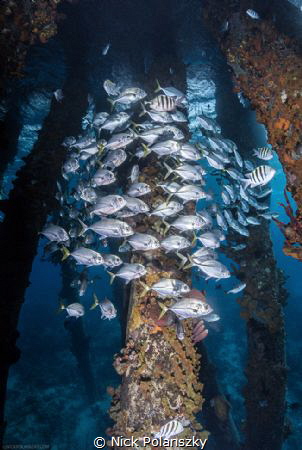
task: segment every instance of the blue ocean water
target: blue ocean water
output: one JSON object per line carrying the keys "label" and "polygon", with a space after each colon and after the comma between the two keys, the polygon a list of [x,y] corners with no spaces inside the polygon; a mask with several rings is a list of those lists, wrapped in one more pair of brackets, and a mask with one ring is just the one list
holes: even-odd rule
{"label": "blue ocean water", "polygon": [[[7,425],[5,443],[36,445],[49,444],[53,450],[70,448],[82,450],[93,448],[92,442],[95,436],[103,436],[111,423],[107,413],[110,403],[110,398],[106,391],[106,386],[116,386],[121,382],[112,366],[113,356],[120,350],[122,343],[120,316],[122,308],[118,309],[118,318],[112,321],[102,321],[99,309],[90,312],[85,316],[84,331],[89,340],[91,364],[96,384],[97,400],[93,405],[89,404],[75,357],[71,350],[70,335],[64,326],[65,312],[57,313],[61,288],[61,267],[41,259],[46,240],[41,238],[31,274],[31,284],[27,291],[19,322],[21,358],[10,370],[6,411]],[[191,13],[179,23],[176,32],[179,56],[186,65],[188,109],[193,142],[197,142],[203,137],[193,124],[197,115],[203,113],[220,122],[223,111],[236,105],[236,110],[232,119],[237,125],[232,136],[224,135],[236,141],[236,137],[243,140],[240,130],[239,120],[248,124],[254,143],[246,143],[245,154],[255,146],[266,146],[267,139],[264,127],[256,122],[255,113],[241,104],[232,89],[228,68],[215,43],[199,25],[198,14]],[[206,288],[209,301],[221,318],[219,331],[211,331],[205,343],[212,360],[217,369],[217,377],[232,406],[236,423],[239,429],[245,415],[242,393],[246,380],[244,374],[246,355],[245,323],[239,316],[240,309],[235,296],[229,297],[213,283],[201,283],[197,287]],[[49,110],[52,89],[60,87],[65,77],[64,59],[58,50],[40,48],[38,54],[28,61],[28,98],[19,104],[23,123],[18,142],[18,151],[29,152]],[[300,276],[301,263],[284,255],[282,251],[284,236],[273,222],[270,228],[276,262],[287,278],[285,286],[289,293],[288,304],[285,309],[287,340],[288,387],[287,396],[289,403],[300,402],[302,387],[300,378],[301,368],[300,295],[302,284]],[[116,50],[113,46],[104,64],[94,63],[102,46],[99,42],[91,44],[91,93],[97,95],[101,81],[108,77],[121,80],[128,85],[135,81],[139,71],[123,47]],[[278,214],[281,221],[289,220],[278,202],[284,202],[285,177],[278,159],[275,155],[272,164],[277,170],[277,175],[272,182],[271,209]],[[104,271],[94,287],[90,286],[83,299],[83,304],[89,310],[93,291],[100,297],[108,296],[121,306],[121,300],[108,284],[108,278]],[[31,69],[37,61],[49,61],[50,53],[56,60],[55,82],[47,83],[41,92],[49,68],[41,63],[36,80],[39,86],[39,93],[31,83]],[[301,434],[301,409],[289,414],[294,432],[284,445],[284,449],[293,450],[297,448]],[[20,159],[19,152],[4,177],[3,191],[8,194],[16,168]],[[154,49],[146,46],[142,67],[147,70],[154,56]],[[218,196],[219,190],[214,177],[208,177],[208,185]],[[233,281],[229,279],[223,286],[224,291],[231,288]],[[227,265],[231,262],[222,257],[221,261]],[[195,11],[200,8],[195,1]]]}

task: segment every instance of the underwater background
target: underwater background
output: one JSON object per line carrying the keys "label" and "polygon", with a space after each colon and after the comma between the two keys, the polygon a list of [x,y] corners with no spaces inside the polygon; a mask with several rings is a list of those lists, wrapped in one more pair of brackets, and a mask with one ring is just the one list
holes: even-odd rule
{"label": "underwater background", "polygon": [[[243,159],[252,159],[252,149],[269,146],[266,126],[257,122],[256,114],[247,98],[234,92],[231,69],[203,17],[203,2],[198,0],[159,1],[113,0],[80,2],[63,2],[59,7],[66,16],[62,29],[46,43],[38,43],[29,48],[22,78],[8,81],[9,94],[2,106],[2,120],[7,128],[8,146],[0,163],[2,200],[9,199],[18,171],[39,140],[39,133],[45,127],[51,127],[51,122],[47,122],[53,103],[60,109],[52,93],[58,89],[69,91],[70,109],[77,108],[78,92],[89,93],[94,102],[94,111],[88,106],[80,118],[83,135],[94,112],[111,111],[102,85],[106,78],[128,86],[139,84],[144,89],[143,80],[148,79],[148,85],[156,87],[155,61],[166,60],[173,73],[181,66],[186,87],[188,123],[192,143],[202,142],[203,134],[195,123],[200,113],[216,120],[221,127],[221,135],[236,142]],[[60,304],[59,299],[69,294],[68,286],[72,281],[60,262],[54,263],[45,253],[46,238],[41,235],[39,241],[18,323],[20,358],[10,367],[5,406],[6,425],[3,448],[9,448],[13,445],[35,445],[39,448],[86,450],[94,448],[93,441],[96,436],[106,436],[106,430],[113,425],[108,413],[111,402],[110,387],[117,387],[122,381],[112,365],[114,357],[124,345],[126,316],[123,282],[109,284],[109,277],[104,268],[93,268],[90,273],[97,278],[88,288],[81,301],[89,310],[94,292],[100,298],[109,297],[118,311],[115,320],[102,320],[99,311],[87,314],[81,319],[80,341],[75,341],[65,320],[66,312],[57,313]],[[219,325],[209,329],[209,336],[202,342],[214,371],[217,382],[229,405],[233,421],[241,441],[244,437],[246,414],[243,392],[246,385],[246,368],[248,353],[246,322],[240,315],[241,307],[237,300],[242,293],[230,297],[224,293],[234,285],[232,279],[216,283],[198,278],[192,271],[193,287],[206,290],[208,301],[220,317]],[[302,311],[300,299],[302,286],[301,262],[283,254],[284,235],[272,220],[269,231],[274,262],[271,270],[280,269],[286,300],[284,309],[286,362],[286,420],[288,435],[282,446],[286,450],[301,449],[302,428],[301,335],[300,319]],[[271,183],[270,210],[277,214],[280,221],[287,223],[288,219],[283,207],[286,175],[275,152],[270,164],[277,172]],[[297,39],[301,39],[302,11],[294,5],[284,6],[287,1],[272,1],[276,22],[283,33],[293,24],[291,31]],[[215,428],[211,429],[211,421],[201,413],[200,420],[211,433],[205,448],[226,450],[232,447],[215,436]],[[216,203],[220,202],[221,179],[211,172],[207,179],[207,186],[213,193]],[[58,127],[64,136],[69,136],[70,123],[68,113]],[[220,260],[229,267],[236,264],[227,252],[222,252]],[[251,252],[244,255],[249,264],[262,264]],[[48,217],[49,222],[58,217],[56,209]],[[111,46],[105,56],[102,51],[108,42]],[[294,212],[297,205],[288,193]],[[85,355],[81,366],[78,359],[81,352]],[[250,7],[262,11],[256,1]],[[267,441],[262,448],[271,449]]]}

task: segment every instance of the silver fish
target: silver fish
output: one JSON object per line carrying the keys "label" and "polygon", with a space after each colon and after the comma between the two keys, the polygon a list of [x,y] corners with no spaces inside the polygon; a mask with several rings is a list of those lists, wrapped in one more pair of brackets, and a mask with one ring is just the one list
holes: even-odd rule
{"label": "silver fish", "polygon": [[159,157],[168,155],[176,153],[180,150],[181,146],[181,144],[177,141],[172,140],[168,140],[153,145],[150,149],[150,150],[155,152]]}
{"label": "silver fish", "polygon": [[221,212],[219,211],[217,211],[216,214],[216,218],[218,226],[222,228],[225,231],[229,230],[228,229],[228,225],[223,216]]}
{"label": "silver fish", "polygon": [[237,211],[237,216],[238,222],[244,226],[247,226],[248,224],[246,217],[243,212],[239,209]]}
{"label": "silver fish", "polygon": [[227,192],[223,190],[221,194],[222,199],[224,204],[228,206],[229,205],[231,204],[231,199],[228,193],[229,192]]}
{"label": "silver fish", "polygon": [[213,310],[210,305],[201,300],[196,298],[192,298],[188,297],[189,298],[184,298],[176,302],[175,304],[168,308],[160,302],[158,303],[162,309],[161,317],[165,312],[170,311],[177,315],[180,320],[190,318],[199,318],[205,315],[210,314]]}
{"label": "silver fish", "polygon": [[127,192],[128,196],[133,197],[139,197],[147,194],[151,192],[151,189],[149,185],[145,183],[140,182],[136,182],[131,185]]}
{"label": "silver fish", "polygon": [[127,155],[125,151],[124,150],[120,148],[121,149],[110,150],[104,159],[102,163],[104,167],[109,169],[110,170],[111,170],[118,167],[127,159]]}
{"label": "silver fish", "polygon": [[249,205],[245,200],[241,200],[241,204],[242,210],[246,213],[248,213],[250,208],[249,209]]}
{"label": "silver fish", "polygon": [[255,196],[260,199],[261,199],[267,196],[272,193],[272,189],[270,188],[268,189],[267,189],[258,193],[254,190],[253,191],[254,196]]}
{"label": "silver fish", "polygon": [[240,244],[230,247],[236,251],[239,251],[244,249],[245,247],[246,249],[246,244]]}
{"label": "silver fish", "polygon": [[129,210],[137,214],[141,213],[145,213],[149,212],[149,206],[142,200],[138,198],[132,197],[124,196],[124,198],[126,201],[126,205]]}
{"label": "silver fish", "polygon": [[122,237],[126,237],[135,233],[130,226],[126,223],[122,221],[115,219],[107,219],[104,218],[100,220],[89,226],[85,225],[83,222],[78,219],[82,226],[81,234],[85,233],[87,230],[91,230],[103,237],[115,237],[117,238]]}
{"label": "silver fish", "polygon": [[246,287],[246,283],[242,282],[238,284],[238,285],[231,289],[227,291],[227,294],[235,294],[240,292]]}
{"label": "silver fish", "polygon": [[201,199],[205,199],[209,200],[213,197],[211,195],[204,192],[199,186],[191,184],[188,184],[183,186],[174,193],[175,196],[182,199],[185,203],[189,201],[196,201]]}
{"label": "silver fish", "polygon": [[124,90],[120,93],[116,99],[112,100],[109,101],[114,105],[117,103],[125,104],[126,105],[130,105],[137,102],[141,100],[147,96],[146,92],[140,88],[132,87],[133,88],[128,88]]}
{"label": "silver fish", "polygon": [[184,93],[183,93],[174,87],[163,87],[160,85],[158,80],[156,80],[157,84],[157,89],[156,87],[155,93],[161,91],[163,91],[166,96],[179,98],[183,98],[185,97]]}
{"label": "silver fish", "polygon": [[73,251],[74,252],[70,252],[65,248],[67,247],[62,247],[63,255],[62,261],[66,259],[69,256],[76,260],[77,264],[82,264],[88,267],[93,266],[97,266],[103,264],[103,258],[101,254],[95,251],[85,247],[80,247]]}
{"label": "silver fish", "polygon": [[[113,132],[117,129],[122,129],[120,128],[127,126],[125,125],[129,122],[131,115],[123,111],[114,114],[108,117],[106,121],[98,128],[101,130],[107,130],[111,132]],[[108,148],[108,144],[106,147]]]}
{"label": "silver fish", "polygon": [[211,278],[220,279],[229,278],[231,275],[227,267],[218,261],[213,259],[211,259],[206,261],[202,261],[198,266],[198,267],[203,273],[207,275],[207,279]]}
{"label": "silver fish", "polygon": [[95,115],[92,123],[95,128],[99,129],[104,123],[108,119],[109,115],[109,113],[105,112],[101,112],[96,114]]}
{"label": "silver fish", "polygon": [[180,129],[173,125],[167,125],[163,128],[165,128],[165,133],[171,135],[172,139],[179,141],[184,139],[185,138],[184,134]]}
{"label": "silver fish", "polygon": [[111,273],[109,273],[111,277],[111,284],[116,276],[125,280],[126,280],[126,284],[130,282],[131,280],[139,278],[143,276],[147,273],[146,268],[142,264],[138,264],[124,263],[122,267],[115,274]]}
{"label": "silver fish", "polygon": [[239,171],[232,167],[230,167],[226,169],[225,170],[232,179],[237,180],[242,180],[244,179],[242,174]]}
{"label": "silver fish", "polygon": [[110,320],[115,318],[117,314],[117,312],[113,304],[110,300],[106,298],[102,301],[100,302],[97,297],[96,294],[93,295],[94,301],[90,309],[95,309],[98,305],[100,309],[102,314],[100,319],[106,319]]}
{"label": "silver fish", "polygon": [[183,232],[186,231],[194,231],[207,227],[208,225],[207,221],[206,221],[197,215],[182,215],[184,216],[180,216],[170,225],[172,226]]}
{"label": "silver fish", "polygon": [[103,257],[103,263],[104,267],[108,268],[112,268],[120,266],[123,262],[121,258],[119,256],[112,254],[103,253],[102,255]]}
{"label": "silver fish", "polygon": [[115,83],[108,79],[106,79],[103,84],[104,89],[109,96],[115,96],[119,95],[120,91],[120,90]]}
{"label": "silver fish", "polygon": [[73,317],[79,318],[85,314],[85,310],[83,306],[79,303],[72,303],[66,306],[65,307],[63,303],[61,303],[60,308],[61,310],[65,309],[68,315],[68,316]]}
{"label": "silver fish", "polygon": [[184,114],[180,111],[176,110],[171,112],[171,117],[174,122],[181,123],[187,123],[188,121]]}
{"label": "silver fish", "polygon": [[113,150],[124,148],[135,140],[137,136],[136,135],[132,130],[130,130],[126,132],[113,135],[107,143],[105,147],[106,149]]}
{"label": "silver fish", "polygon": [[97,199],[97,195],[94,189],[90,187],[83,187],[85,188],[81,188],[79,192],[79,197],[86,202],[90,203],[94,203]]}
{"label": "silver fish", "polygon": [[199,161],[201,158],[201,153],[200,149],[196,148],[194,145],[186,143],[183,143],[179,151],[179,155],[180,159],[183,159],[189,161]]}
{"label": "silver fish", "polygon": [[210,313],[209,315],[204,315],[202,319],[205,321],[210,322],[215,322],[219,320],[220,320],[220,319],[219,315],[218,315],[214,313]]}
{"label": "silver fish", "polygon": [[142,105],[142,113],[139,115],[141,116],[146,114],[155,122],[168,124],[166,123],[172,123],[173,121],[172,116],[167,112],[149,111],[148,112],[143,104]]}
{"label": "silver fish", "polygon": [[182,186],[178,183],[174,182],[169,182],[167,183],[158,183],[158,187],[159,186],[167,193],[171,194],[177,192],[181,187]]}
{"label": "silver fish", "polygon": [[134,164],[131,170],[130,176],[129,177],[131,182],[134,183],[138,181],[139,175],[139,166],[136,164],[135,166]]}
{"label": "silver fish", "polygon": [[253,225],[259,225],[262,223],[255,217],[251,216],[247,216],[246,218],[246,222],[247,220],[248,224]]}
{"label": "silver fish", "polygon": [[72,157],[71,157],[63,164],[62,171],[62,175],[64,179],[68,180],[67,174],[71,174],[70,173],[74,174],[78,170],[80,166],[79,162],[76,158]]}
{"label": "silver fish", "polygon": [[224,188],[227,191],[232,202],[235,202],[236,200],[236,196],[233,186],[226,184],[225,183]]}
{"label": "silver fish", "polygon": [[57,225],[49,224],[39,233],[46,237],[49,241],[54,242],[65,242],[69,240],[69,236],[65,229]]}
{"label": "silver fish", "polygon": [[150,290],[154,290],[162,297],[176,297],[181,296],[189,292],[190,291],[190,287],[185,283],[180,280],[176,279],[161,278],[158,282],[154,283],[151,287],[146,286],[145,288],[147,291]]}
{"label": "silver fish", "polygon": [[207,160],[208,164],[212,167],[218,170],[224,170],[224,164],[218,157],[213,154],[206,154],[204,155]]}
{"label": "silver fish", "polygon": [[243,168],[243,161],[238,151],[234,148],[233,150],[235,158],[237,165],[241,168]]}
{"label": "silver fish", "polygon": [[86,136],[79,137],[76,142],[72,147],[80,150],[91,145],[91,144],[96,143],[96,138],[88,135],[84,135]]}
{"label": "silver fish", "polygon": [[182,164],[173,169],[170,167],[164,161],[164,165],[167,170],[167,174],[165,175],[165,179],[173,173],[175,173],[183,179],[187,181],[202,181],[202,175],[198,167],[197,166],[193,166],[189,164]]}
{"label": "silver fish", "polygon": [[254,10],[252,9],[248,9],[246,12],[247,15],[253,19],[256,20],[260,19],[260,17],[258,13]]}
{"label": "silver fish", "polygon": [[89,156],[96,155],[100,150],[99,146],[95,141],[88,146],[81,149],[80,150],[80,159],[88,159]]}
{"label": "silver fish", "polygon": [[161,241],[160,245],[166,252],[175,251],[179,251],[187,248],[191,246],[191,242],[186,238],[182,236],[178,235],[171,235]]}
{"label": "silver fish", "polygon": [[205,116],[202,115],[197,117],[199,124],[204,130],[211,131],[215,133],[220,134],[221,132],[221,128],[217,123],[216,121]]}
{"label": "silver fish", "polygon": [[57,102],[62,102],[63,98],[64,100],[64,95],[62,89],[57,89],[57,90],[53,92],[53,94]]}
{"label": "silver fish", "polygon": [[280,215],[276,213],[262,213],[264,214],[259,214],[259,216],[265,218],[266,220],[270,220],[274,218],[276,218]]}
{"label": "silver fish", "polygon": [[219,236],[211,231],[208,231],[198,236],[197,239],[202,243],[204,247],[208,247],[214,249],[220,247],[220,241]]}
{"label": "silver fish", "polygon": [[145,251],[154,250],[160,247],[160,244],[157,238],[149,234],[141,233],[134,233],[127,241],[131,246],[134,250],[138,250]]}
{"label": "silver fish", "polygon": [[218,257],[216,252],[212,249],[208,247],[202,247],[196,251],[191,255],[190,254],[189,259],[192,265],[199,266],[203,261],[207,261],[211,259],[216,260]]}
{"label": "silver fish", "polygon": [[183,209],[183,205],[175,201],[171,201],[167,203],[162,203],[150,213],[150,215],[154,215],[156,216],[166,218],[164,217],[172,216],[177,214]]}
{"label": "silver fish", "polygon": [[62,145],[62,146],[66,147],[70,147],[74,145],[76,142],[76,141],[75,137],[71,136],[68,137],[67,137],[63,140]]}
{"label": "silver fish", "polygon": [[175,324],[176,330],[176,334],[178,339],[182,341],[185,337],[185,334],[183,325],[181,321],[177,318],[176,319]]}
{"label": "silver fish", "polygon": [[90,210],[90,215],[98,215],[100,216],[113,214],[120,210],[126,206],[126,201],[122,196],[118,195],[108,195],[97,199],[96,203],[93,206]]}
{"label": "silver fish", "polygon": [[91,185],[94,187],[99,186],[103,186],[111,184],[115,182],[116,180],[115,175],[111,170],[100,168],[91,179]]}
{"label": "silver fish", "polygon": [[108,43],[103,47],[102,51],[102,55],[105,56],[106,56],[110,48],[111,44],[112,43]]}

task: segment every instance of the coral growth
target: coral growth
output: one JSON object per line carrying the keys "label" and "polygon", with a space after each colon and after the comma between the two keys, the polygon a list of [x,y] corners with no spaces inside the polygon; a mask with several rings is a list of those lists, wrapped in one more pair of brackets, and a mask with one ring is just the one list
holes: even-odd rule
{"label": "coral growth", "polygon": [[[158,303],[158,296],[154,291],[150,290],[146,292],[145,285],[150,286],[162,278],[175,278],[189,283],[188,273],[178,270],[179,262],[175,256],[167,256],[161,249],[138,256],[132,256],[132,262],[144,262],[149,270],[144,278],[133,283],[130,298],[130,310],[128,315],[127,338],[126,344],[119,354],[115,356],[114,366],[116,370],[123,378],[121,387],[114,392],[110,414],[116,424],[110,431],[111,435],[128,437],[132,436],[136,438],[151,435],[159,430],[162,425],[172,419],[186,420],[191,425],[185,428],[180,437],[192,436],[192,427],[203,440],[209,434],[201,429],[200,424],[196,421],[195,416],[201,409],[203,401],[201,393],[203,385],[198,381],[200,362],[200,357],[195,348],[191,338],[194,324],[188,320],[183,321],[185,334],[185,338],[181,341],[177,338],[174,321],[175,319],[168,314],[158,321],[161,310]],[[142,172],[140,180],[152,185],[152,193],[147,201],[153,206],[162,200],[162,191],[157,185],[158,180],[156,176],[158,171],[154,160],[150,159],[147,166]],[[141,231],[151,230],[157,236],[164,232],[165,226],[157,218],[145,216],[135,225]],[[172,302],[168,299],[163,300],[167,306]]]}
{"label": "coral growth", "polygon": [[0,22],[1,26],[0,41],[1,65],[1,70],[5,76],[17,75],[18,76],[22,75],[22,70],[29,45],[37,42],[45,43],[58,32],[56,22],[64,16],[57,12],[57,6],[60,0],[46,0],[28,1],[24,0],[18,1],[11,0],[9,1],[1,1],[0,6]]}

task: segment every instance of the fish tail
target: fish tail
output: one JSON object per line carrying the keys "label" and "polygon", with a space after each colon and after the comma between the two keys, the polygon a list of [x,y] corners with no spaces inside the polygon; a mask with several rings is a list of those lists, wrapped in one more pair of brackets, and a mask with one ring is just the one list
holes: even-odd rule
{"label": "fish tail", "polygon": [[61,249],[63,253],[62,260],[63,261],[65,260],[69,257],[70,253],[70,252],[64,245]]}
{"label": "fish tail", "polygon": [[181,96],[183,97],[179,97],[176,101],[175,104],[177,105],[175,106],[180,106],[185,98],[185,96]]}
{"label": "fish tail", "polygon": [[60,312],[65,309],[65,305],[63,299],[60,299],[60,302],[59,307],[57,311],[57,313],[61,313]]}
{"label": "fish tail", "polygon": [[99,305],[99,301],[95,293],[93,295],[93,299],[94,301],[90,308],[90,310],[96,309],[95,308]]}
{"label": "fish tail", "polygon": [[193,232],[192,246],[193,245],[194,245],[197,239],[197,236],[195,232]]}
{"label": "fish tail", "polygon": [[110,275],[110,284],[112,284],[116,276],[114,273],[108,271],[107,273]]}
{"label": "fish tail", "polygon": [[242,179],[242,186],[245,191],[250,184],[251,184],[251,180],[249,179]]}
{"label": "fish tail", "polygon": [[116,101],[112,99],[108,98],[107,99],[108,101],[111,105],[111,111],[113,111],[115,104]]}
{"label": "fish tail", "polygon": [[202,155],[206,154],[206,152],[204,148],[198,143],[196,144],[196,148],[200,151],[201,155]]}
{"label": "fish tail", "polygon": [[141,103],[142,111],[139,115],[139,117],[140,117],[144,116],[147,112],[147,111],[143,103]]}
{"label": "fish tail", "polygon": [[131,121],[131,124],[135,129],[139,127],[139,124],[135,123],[137,122]]}
{"label": "fish tail", "polygon": [[170,193],[166,201],[167,205],[169,203],[174,194],[175,193]]}
{"label": "fish tail", "polygon": [[105,148],[105,145],[103,144],[97,144],[98,152],[98,156],[101,156]]}
{"label": "fish tail", "polygon": [[164,166],[167,170],[167,172],[164,178],[165,179],[166,179],[170,176],[173,171],[171,168],[172,167],[169,167],[167,163],[164,162]]}
{"label": "fish tail", "polygon": [[192,267],[192,260],[191,255],[187,254],[187,257],[190,262],[190,263],[183,267],[184,270],[188,269]]}
{"label": "fish tail", "polygon": [[141,295],[143,296],[147,294],[147,293],[150,289],[148,285],[143,282],[139,280],[139,282],[143,287],[144,288],[142,293]]}
{"label": "fish tail", "polygon": [[89,228],[86,224],[79,219],[78,220],[82,227],[82,229],[79,234],[79,236],[82,236]]}
{"label": "fish tail", "polygon": [[162,89],[159,83],[158,79],[156,79],[156,82],[157,86],[155,90],[154,89],[154,93],[156,93],[160,91]]}
{"label": "fish tail", "polygon": [[161,310],[158,320],[160,320],[168,310],[168,309],[163,303],[158,301],[159,307],[160,305]]}
{"label": "fish tail", "polygon": [[146,144],[143,143],[141,144],[144,150],[144,156],[145,158],[148,154],[150,149],[149,148]]}

